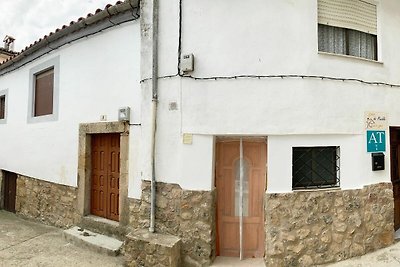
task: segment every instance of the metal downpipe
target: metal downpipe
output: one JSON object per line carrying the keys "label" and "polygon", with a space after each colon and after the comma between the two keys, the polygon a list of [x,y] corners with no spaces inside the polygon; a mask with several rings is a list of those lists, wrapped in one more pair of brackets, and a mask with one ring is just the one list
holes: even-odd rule
{"label": "metal downpipe", "polygon": [[158,93],[158,5],[158,0],[153,0],[152,21],[153,26],[152,35],[152,93],[152,122],[151,128],[152,132],[151,141],[152,148],[151,155],[152,174],[151,181],[151,199],[150,220],[150,224],[149,231],[154,233],[155,229],[156,188],[155,154],[156,146],[157,115]]}

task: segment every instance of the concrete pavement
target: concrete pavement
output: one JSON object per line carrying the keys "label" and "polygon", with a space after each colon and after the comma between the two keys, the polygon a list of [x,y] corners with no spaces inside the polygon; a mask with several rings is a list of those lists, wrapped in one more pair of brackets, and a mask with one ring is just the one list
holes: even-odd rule
{"label": "concrete pavement", "polygon": [[33,266],[48,267],[89,266],[99,266],[106,267],[123,266],[123,257],[112,257],[96,253],[84,248],[76,246],[63,239],[61,229],[47,226],[24,220],[13,214],[0,210],[0,267],[22,266],[27,267]]}

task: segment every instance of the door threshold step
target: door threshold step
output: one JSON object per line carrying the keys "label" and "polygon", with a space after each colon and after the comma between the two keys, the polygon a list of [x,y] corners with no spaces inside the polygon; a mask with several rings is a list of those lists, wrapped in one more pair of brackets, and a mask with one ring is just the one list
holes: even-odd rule
{"label": "door threshold step", "polygon": [[120,252],[123,242],[114,238],[110,237],[100,234],[81,228],[77,226],[71,228],[63,231],[63,237],[68,241],[76,245],[86,247],[94,251],[99,253],[104,254],[111,256],[118,256]]}
{"label": "door threshold step", "polygon": [[100,217],[92,215],[87,215],[89,216],[84,216],[77,226],[94,232],[109,236],[111,236],[120,240],[124,240],[127,233],[126,231],[126,227],[122,226],[121,227],[119,222]]}
{"label": "door threshold step", "polygon": [[85,219],[90,220],[94,222],[100,223],[107,224],[111,226],[118,227],[119,225],[120,224],[116,221],[115,221],[105,218],[93,215],[88,215],[84,217]]}

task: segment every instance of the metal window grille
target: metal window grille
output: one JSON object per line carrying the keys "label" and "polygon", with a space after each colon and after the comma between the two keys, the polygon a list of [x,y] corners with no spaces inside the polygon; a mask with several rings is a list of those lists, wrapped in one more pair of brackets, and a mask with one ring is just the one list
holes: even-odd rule
{"label": "metal window grille", "polygon": [[331,146],[327,147],[294,147],[292,157],[292,189],[321,188],[338,187],[340,184],[340,169],[339,162],[340,160],[339,147]]}

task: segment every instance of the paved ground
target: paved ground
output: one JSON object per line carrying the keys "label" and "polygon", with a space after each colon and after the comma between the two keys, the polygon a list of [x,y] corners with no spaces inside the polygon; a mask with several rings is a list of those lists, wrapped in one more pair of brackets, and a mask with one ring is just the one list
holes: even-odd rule
{"label": "paved ground", "polygon": [[113,257],[102,255],[74,245],[69,243],[63,239],[61,229],[47,226],[23,220],[13,214],[0,210],[0,267],[22,266],[27,267],[33,266],[38,267],[59,267],[78,266],[82,267],[91,266],[102,267],[123,266],[123,257]]}
{"label": "paved ground", "polygon": [[214,267],[261,267],[265,266],[262,258],[252,259],[245,259],[241,261],[237,258],[223,257],[217,257],[216,259],[211,266]]}

